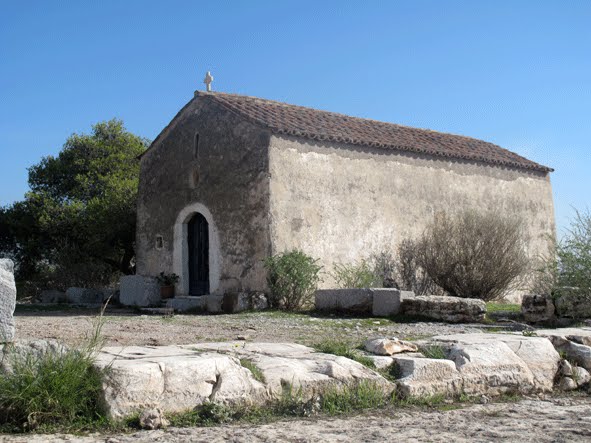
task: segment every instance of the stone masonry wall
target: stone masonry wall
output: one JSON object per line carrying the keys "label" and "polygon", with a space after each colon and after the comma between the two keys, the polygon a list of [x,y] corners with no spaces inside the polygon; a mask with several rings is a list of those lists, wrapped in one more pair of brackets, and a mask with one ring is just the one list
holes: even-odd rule
{"label": "stone masonry wall", "polygon": [[[269,158],[271,204],[271,234],[273,253],[298,248],[319,259],[326,270],[331,270],[334,263],[347,263],[367,257],[384,249],[394,249],[402,239],[418,237],[436,212],[469,208],[499,211],[522,216],[525,222],[528,254],[533,257],[547,250],[547,236],[555,233],[552,193],[548,174],[495,167],[455,160],[447,160],[320,142],[303,142],[295,138],[272,136]],[[333,280],[327,274],[322,286],[326,288],[333,286]]]}
{"label": "stone masonry wall", "polygon": [[[153,147],[142,157],[138,205],[137,242],[137,270],[140,275],[157,276],[161,271],[181,273],[175,259],[175,226],[182,211],[192,205],[198,204],[208,209],[217,233],[214,240],[210,232],[210,249],[217,249],[213,258],[219,265],[216,281],[211,282],[211,293],[218,292],[263,289],[265,280],[262,259],[268,255],[268,197],[267,158],[268,134],[216,105],[205,103],[206,97],[198,97],[189,102],[155,142]],[[199,134],[198,153],[195,152],[195,134]],[[157,236],[162,236],[162,245],[157,245]]]}

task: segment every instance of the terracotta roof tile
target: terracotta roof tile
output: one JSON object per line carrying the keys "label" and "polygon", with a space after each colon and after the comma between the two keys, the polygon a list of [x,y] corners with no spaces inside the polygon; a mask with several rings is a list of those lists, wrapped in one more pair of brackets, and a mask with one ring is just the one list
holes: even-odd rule
{"label": "terracotta roof tile", "polygon": [[473,138],[355,117],[258,98],[233,94],[197,92],[197,96],[209,98],[229,110],[258,125],[268,128],[271,132],[316,140],[332,141],[391,150],[421,153],[435,156],[471,160],[496,165],[548,172],[554,169],[536,163],[494,144]]}

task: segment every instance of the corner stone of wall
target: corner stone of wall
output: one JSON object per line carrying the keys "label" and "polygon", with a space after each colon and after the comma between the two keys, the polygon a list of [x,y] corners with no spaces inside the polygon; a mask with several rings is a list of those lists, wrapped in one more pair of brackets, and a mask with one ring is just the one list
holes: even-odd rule
{"label": "corner stone of wall", "polygon": [[120,279],[120,290],[119,301],[122,305],[129,306],[138,306],[142,307],[157,306],[161,304],[160,285],[156,279],[157,278],[139,275],[128,275],[130,276],[125,276]]}
{"label": "corner stone of wall", "polygon": [[16,307],[16,287],[14,277],[14,263],[9,259],[0,259],[0,343],[9,343],[14,341],[15,335],[15,327],[13,315]]}

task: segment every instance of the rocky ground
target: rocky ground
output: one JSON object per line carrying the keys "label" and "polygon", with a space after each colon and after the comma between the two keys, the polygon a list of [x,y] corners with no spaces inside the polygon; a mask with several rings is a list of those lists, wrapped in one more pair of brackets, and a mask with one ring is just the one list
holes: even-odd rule
{"label": "rocky ground", "polygon": [[[428,441],[534,441],[538,442],[591,441],[591,398],[585,392],[573,396],[560,396],[526,399],[516,403],[499,403],[448,405],[444,408],[412,407],[392,408],[362,413],[345,417],[313,417],[308,419],[284,420],[261,425],[239,424],[207,428],[192,428],[137,432],[132,434],[76,436],[54,435],[0,436],[0,441],[14,442],[27,441],[39,442],[52,441],[116,442],[139,441],[182,442],[188,441],[205,442],[256,442],[287,441],[291,442]],[[229,315],[180,315],[169,317],[139,315],[134,311],[112,308],[105,313],[103,334],[108,346],[185,344],[242,339],[260,342],[292,342],[310,345],[328,339],[344,340],[358,344],[370,337],[391,336],[413,340],[435,335],[491,331],[491,325],[451,325],[440,323],[394,322],[386,319],[322,317],[302,314],[296,315],[270,312]],[[98,309],[60,309],[30,305],[18,307],[15,319],[19,339],[54,338],[71,345],[79,344],[91,330]]]}
{"label": "rocky ground", "polygon": [[127,442],[246,442],[375,442],[379,441],[422,442],[487,442],[494,441],[537,442],[579,442],[591,440],[591,401],[586,397],[544,399],[542,400],[526,400],[516,403],[491,403],[483,405],[470,405],[451,410],[431,409],[412,407],[374,411],[352,416],[333,418],[315,418],[281,421],[260,425],[229,425],[207,428],[171,428],[167,430],[145,431],[121,435],[92,435],[83,437],[59,435],[0,436],[0,441],[13,443],[27,441],[36,443],[61,441],[122,443]]}
{"label": "rocky ground", "polygon": [[[438,335],[488,330],[486,326],[422,322],[410,323],[398,323],[382,318],[341,318],[334,316],[322,317],[303,314],[287,314],[279,312],[258,312],[229,315],[176,315],[170,318],[154,315],[140,315],[135,311],[111,307],[104,315],[103,335],[107,346],[188,344],[204,342],[244,339],[261,342],[290,342],[312,345],[326,339],[336,339],[360,343],[369,337],[380,336],[393,336],[409,340]],[[76,309],[48,307],[36,305],[18,305],[15,315],[16,334],[19,339],[41,338],[46,339],[57,339],[71,345],[79,344],[93,327],[99,309]]]}

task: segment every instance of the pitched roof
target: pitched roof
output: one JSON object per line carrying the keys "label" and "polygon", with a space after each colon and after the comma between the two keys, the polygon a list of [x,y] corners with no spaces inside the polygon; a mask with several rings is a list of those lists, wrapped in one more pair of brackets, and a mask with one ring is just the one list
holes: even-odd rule
{"label": "pitched roof", "polygon": [[282,134],[316,140],[339,142],[382,149],[428,154],[432,156],[471,160],[496,165],[547,172],[554,170],[536,163],[494,144],[465,136],[444,133],[355,117],[253,97],[217,92],[205,92],[197,91],[196,97],[206,97],[255,124],[267,128],[274,134]]}

